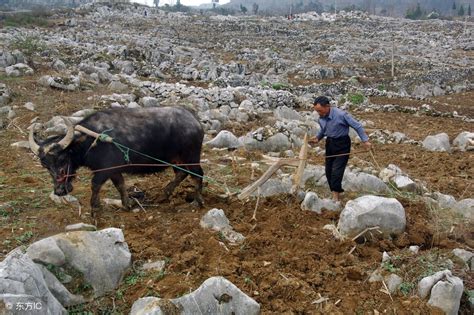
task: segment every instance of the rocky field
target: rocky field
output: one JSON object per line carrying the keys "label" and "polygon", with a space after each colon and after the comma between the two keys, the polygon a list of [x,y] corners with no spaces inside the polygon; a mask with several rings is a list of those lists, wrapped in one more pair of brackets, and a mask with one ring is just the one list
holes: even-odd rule
{"label": "rocky field", "polygon": [[[474,55],[474,24],[440,20],[418,21],[371,16],[356,11],[333,14],[302,14],[290,21],[280,17],[198,15],[173,13],[132,5],[87,5],[75,10],[52,14],[42,27],[7,27],[0,29],[0,209],[0,312],[19,314],[29,305],[38,312],[48,309],[50,313],[95,314],[160,312],[166,313],[305,314],[399,314],[472,314],[474,299]],[[158,198],[173,171],[144,176],[125,176],[135,207],[130,211],[120,210],[119,195],[111,183],[107,183],[101,195],[104,206],[94,219],[90,214],[90,171],[80,168],[71,196],[54,196],[51,177],[29,148],[28,135],[33,123],[42,123],[37,136],[44,138],[66,133],[65,116],[75,123],[95,111],[107,108],[137,108],[180,105],[194,110],[205,130],[202,163],[205,174],[204,207],[199,209],[185,200],[193,182],[184,181],[168,203]],[[364,124],[375,151],[365,152],[356,134],[351,134],[354,145],[343,185],[345,191],[342,204],[332,203],[324,174],[324,145],[310,147],[300,190],[292,191],[295,167],[284,166],[248,198],[240,200],[238,194],[263,174],[279,158],[297,158],[306,133],[313,137],[319,128],[317,113],[312,111],[312,99],[320,94],[330,96],[334,106],[347,110]]]}

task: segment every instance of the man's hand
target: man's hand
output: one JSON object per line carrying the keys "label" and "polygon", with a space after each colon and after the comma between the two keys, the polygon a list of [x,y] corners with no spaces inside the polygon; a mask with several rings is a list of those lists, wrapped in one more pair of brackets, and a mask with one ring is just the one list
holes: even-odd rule
{"label": "man's hand", "polygon": [[367,150],[370,151],[372,148],[372,144],[368,141],[362,143],[364,144],[364,145]]}
{"label": "man's hand", "polygon": [[309,144],[313,145],[318,143],[319,141],[320,140],[316,137],[312,137],[314,138],[310,138],[308,141]]}

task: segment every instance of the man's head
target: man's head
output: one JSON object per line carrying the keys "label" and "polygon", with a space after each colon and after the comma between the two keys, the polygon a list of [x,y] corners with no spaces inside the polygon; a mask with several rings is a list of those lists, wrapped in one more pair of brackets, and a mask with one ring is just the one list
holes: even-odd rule
{"label": "man's head", "polygon": [[324,117],[329,114],[330,110],[330,102],[328,98],[324,96],[320,96],[316,98],[315,99],[313,103],[313,109],[320,115],[318,116]]}

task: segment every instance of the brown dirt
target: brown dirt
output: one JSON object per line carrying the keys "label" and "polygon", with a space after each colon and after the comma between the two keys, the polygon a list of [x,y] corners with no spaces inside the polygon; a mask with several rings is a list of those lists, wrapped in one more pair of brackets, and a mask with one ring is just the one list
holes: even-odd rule
{"label": "brown dirt", "polygon": [[[308,314],[331,313],[337,314],[385,312],[395,314],[433,314],[437,312],[415,296],[412,288],[406,295],[399,293],[391,297],[381,291],[381,283],[371,284],[367,280],[371,272],[380,267],[382,252],[387,251],[399,258],[393,266],[411,285],[424,272],[435,271],[442,266],[429,259],[434,249],[443,257],[449,257],[452,248],[474,246],[468,241],[474,237],[473,227],[453,218],[435,214],[423,204],[409,199],[400,198],[407,212],[407,232],[397,238],[386,240],[378,239],[376,233],[367,236],[362,243],[337,240],[322,226],[337,222],[338,214],[326,212],[321,215],[303,211],[291,195],[262,199],[258,206],[256,223],[251,219],[255,206],[255,200],[243,203],[235,199],[225,200],[218,196],[223,193],[221,185],[208,184],[204,192],[205,208],[197,210],[185,202],[185,192],[191,188],[189,182],[179,188],[170,203],[157,204],[154,199],[170,177],[170,173],[140,177],[128,177],[128,184],[136,186],[146,192],[145,211],[135,213],[119,211],[105,207],[95,221],[87,215],[90,195],[89,181],[90,177],[88,170],[80,170],[74,193],[83,206],[83,216],[79,218],[77,209],[67,205],[56,205],[47,198],[52,189],[50,177],[28,151],[9,147],[12,142],[27,139],[23,132],[36,115],[44,122],[56,114],[69,114],[84,107],[98,107],[87,100],[88,95],[110,94],[105,88],[69,93],[37,87],[35,76],[9,85],[15,92],[14,102],[19,119],[7,129],[0,132],[0,145],[4,148],[0,163],[0,239],[1,259],[14,248],[63,231],[66,225],[81,222],[96,224],[99,229],[113,226],[122,228],[133,256],[134,266],[117,292],[85,305],[82,309],[94,312],[129,312],[132,303],[138,298],[149,295],[174,298],[192,291],[210,276],[223,275],[262,305],[262,314]],[[472,183],[474,166],[471,152],[450,154],[426,152],[415,146],[403,145],[376,146],[376,160],[382,167],[394,162],[411,176],[423,180],[430,188],[459,197],[473,197]],[[397,113],[357,114],[359,118],[370,119],[385,129],[404,131],[409,137],[419,140],[437,130],[446,132],[452,137],[465,130],[472,130],[472,126],[454,119],[418,117]],[[223,167],[205,165],[205,174],[234,188],[242,188],[250,183],[250,167],[241,163],[233,164],[223,156],[227,151],[204,150],[204,158],[219,162]],[[235,229],[247,237],[243,244],[235,246],[225,243],[219,234],[200,228],[199,222],[204,213],[213,208],[222,208]],[[143,263],[162,259],[167,262],[165,274],[139,272],[137,267]],[[416,261],[406,253],[406,247],[415,244],[421,246],[423,261]],[[236,151],[234,155],[245,157],[248,161],[261,159],[259,154]],[[473,289],[472,275],[459,272],[465,283],[465,289]],[[21,107],[27,100],[37,104],[37,113],[29,112]],[[118,194],[110,185],[106,185],[102,196],[117,198]],[[313,304],[320,296],[329,297],[328,301],[321,304]],[[369,156],[359,155],[360,159],[373,163]],[[462,312],[467,312],[467,304],[462,303]],[[345,200],[358,196],[347,194]],[[424,261],[430,261],[429,270]]]}

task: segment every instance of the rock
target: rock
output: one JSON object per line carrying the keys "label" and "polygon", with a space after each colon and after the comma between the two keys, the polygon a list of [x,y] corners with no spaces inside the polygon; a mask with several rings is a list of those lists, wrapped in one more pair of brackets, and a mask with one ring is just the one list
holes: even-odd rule
{"label": "rock", "polygon": [[382,270],[378,269],[371,274],[368,281],[371,283],[376,282],[380,282],[384,280],[383,275],[382,277],[381,271]]}
{"label": "rock", "polygon": [[200,222],[201,227],[216,230],[214,231],[219,231],[225,228],[226,228],[230,227],[230,223],[223,210],[214,208],[214,209],[209,210],[202,218]]}
{"label": "rock", "polygon": [[13,119],[17,116],[15,111],[14,110],[10,110],[7,115],[7,117],[10,121],[11,120]]}
{"label": "rock", "polygon": [[9,88],[3,83],[0,83],[0,106],[5,105],[10,102],[11,98],[11,92]]}
{"label": "rock", "polygon": [[318,198],[317,194],[313,192],[307,192],[304,199],[301,204],[301,208],[302,210],[306,210],[313,211],[319,214],[321,214],[323,209],[326,210],[337,211],[341,209],[341,207],[340,203],[334,202],[333,200],[329,199],[322,199]]}
{"label": "rock", "polygon": [[75,231],[96,231],[97,229],[97,227],[93,225],[82,223],[76,223],[78,224],[67,225],[65,229],[66,232]]}
{"label": "rock", "polygon": [[338,228],[342,235],[353,236],[361,232],[367,228],[378,226],[381,232],[385,234],[399,234],[405,232],[406,222],[405,211],[402,205],[395,198],[387,198],[367,195],[348,202],[341,213],[338,225]]}
{"label": "rock", "polygon": [[423,148],[424,148],[429,151],[446,152],[450,152],[451,150],[450,144],[449,141],[449,136],[445,133],[441,133],[433,136],[427,136],[423,142],[422,143]]}
{"label": "rock", "polygon": [[115,289],[120,283],[123,276],[131,265],[131,255],[126,244],[121,229],[109,228],[95,232],[83,231],[78,231],[59,234],[39,241],[29,246],[27,250],[27,255],[36,262],[44,264],[51,264],[57,267],[62,267],[66,266],[79,272],[84,276],[84,281],[92,286],[96,297],[101,296]]}
{"label": "rock", "polygon": [[430,276],[423,278],[418,284],[417,293],[418,291],[418,296],[423,299],[425,299],[429,295],[431,290],[435,283],[436,283],[445,277],[445,276],[450,275],[451,277],[451,271],[449,270],[443,270],[445,271],[440,271]]}
{"label": "rock", "polygon": [[474,150],[474,133],[472,132],[461,132],[453,141],[453,146],[460,150],[461,151]]}
{"label": "rock", "polygon": [[50,272],[47,268],[40,264],[38,264],[39,268],[40,268],[44,278],[46,284],[47,284],[48,288],[54,296],[61,304],[62,306],[66,307],[84,303],[86,302],[83,296],[79,295],[75,295],[69,292],[64,286],[56,277],[55,275]]}
{"label": "rock", "polygon": [[474,218],[474,199],[464,199],[459,201],[454,205],[453,210],[462,215],[466,218],[473,222]]}
{"label": "rock", "polygon": [[31,111],[35,111],[35,105],[31,102],[27,102],[26,104],[25,102],[24,108],[26,108],[26,109]]}
{"label": "rock", "polygon": [[140,104],[144,107],[159,107],[160,105],[159,101],[156,98],[152,97],[144,97],[140,99]]}
{"label": "rock", "polygon": [[255,315],[260,314],[260,305],[245,294],[229,281],[223,277],[213,277],[206,280],[198,289],[191,293],[175,299],[168,300],[152,297],[141,298],[134,303],[131,310],[130,315],[174,314],[224,314],[247,315]]}
{"label": "rock", "polygon": [[296,120],[301,121],[303,120],[301,115],[293,109],[289,108],[286,106],[281,106],[283,107],[278,107],[274,112],[274,114],[277,119],[284,120]]}
{"label": "rock", "polygon": [[164,260],[159,260],[161,261],[158,261],[150,263],[145,263],[142,267],[143,270],[151,270],[159,272],[163,271],[165,267],[166,263]]}
{"label": "rock", "polygon": [[361,172],[362,173],[355,173],[348,171],[346,171],[343,178],[342,186],[346,191],[355,192],[364,192],[369,193],[380,194],[387,193],[389,190],[388,186],[380,179],[373,175]]}
{"label": "rock", "polygon": [[231,132],[226,130],[223,130],[218,133],[216,137],[209,141],[205,143],[207,145],[213,148],[234,148],[232,149],[238,148],[242,146],[242,144],[238,138]]}
{"label": "rock", "polygon": [[415,97],[422,99],[429,97],[433,95],[428,86],[424,84],[422,84],[416,87],[415,88],[412,94]]}
{"label": "rock", "polygon": [[446,195],[438,192],[436,192],[432,194],[434,198],[437,202],[438,207],[441,209],[450,209],[455,206],[456,202],[455,198],[454,197],[450,195]]}
{"label": "rock", "polygon": [[463,293],[464,288],[462,280],[460,278],[449,275],[445,275],[445,281],[439,281],[433,286],[428,304],[429,305],[440,308],[448,315],[457,315],[459,309],[461,297]]}
{"label": "rock", "polygon": [[109,83],[108,87],[111,91],[119,93],[127,91],[129,89],[127,85],[120,82],[121,81],[116,81],[114,80]]}
{"label": "rock", "polygon": [[73,77],[65,79],[64,79],[60,77],[54,77],[46,75],[41,77],[38,81],[39,84],[46,87],[50,87],[68,91],[75,91],[78,87],[79,89],[80,81],[79,77]]}
{"label": "rock", "polygon": [[229,221],[225,215],[224,211],[221,209],[217,209],[215,208],[208,211],[203,217],[200,222],[201,227],[210,229],[221,232],[222,236],[228,241],[233,244],[237,243],[241,243],[245,238],[243,235],[233,230],[229,223]]}
{"label": "rock", "polygon": [[282,133],[277,133],[264,140],[254,139],[253,137],[249,136],[242,137],[238,139],[243,143],[243,144],[246,149],[251,151],[254,150],[260,150],[266,152],[279,152],[287,150],[291,148],[291,143],[288,137]]}
{"label": "rock", "polygon": [[402,175],[403,173],[399,167],[393,164],[389,164],[388,166],[381,171],[380,170],[379,176],[380,180],[381,178],[383,182],[387,183],[391,181],[396,175]]}
{"label": "rock", "polygon": [[10,77],[16,77],[28,75],[32,75],[35,71],[27,65],[22,63],[19,63],[5,68],[6,75]]}
{"label": "rock", "polygon": [[408,138],[404,133],[399,132],[395,132],[390,136],[392,137],[394,142],[398,144],[399,144],[409,139]]}
{"label": "rock", "polygon": [[[22,253],[20,248],[18,248],[8,254],[6,258],[0,264],[0,301],[7,305],[25,305],[29,302],[44,314],[67,314],[65,309],[49,290],[40,267],[31,260],[27,255]],[[14,314],[20,314],[15,312]]]}
{"label": "rock", "polygon": [[281,133],[278,133],[268,138],[265,142],[265,147],[266,151],[277,152],[283,151],[291,148],[291,144],[287,136]]}
{"label": "rock", "polygon": [[413,254],[417,254],[419,251],[419,246],[415,245],[413,245],[409,247],[409,251],[413,253]]}
{"label": "rock", "polygon": [[382,255],[382,263],[391,261],[391,258],[389,254],[385,251],[384,251]]}
{"label": "rock", "polygon": [[293,185],[291,179],[287,177],[281,180],[274,178],[269,179],[268,181],[263,184],[260,188],[253,193],[252,196],[257,196],[258,194],[263,197],[267,197],[276,195],[287,194],[291,193],[291,189]]}
{"label": "rock", "polygon": [[402,175],[395,175],[392,179],[393,183],[399,190],[404,191],[412,192],[416,192],[417,188],[417,186],[415,182],[411,180],[408,176]]}
{"label": "rock", "polygon": [[56,59],[51,65],[52,68],[57,71],[62,71],[66,69],[66,66],[64,62],[59,59]]}
{"label": "rock", "polygon": [[46,265],[63,266],[66,262],[66,257],[54,238],[50,237],[38,241],[34,243],[29,246],[26,252],[30,258],[34,261],[38,263],[42,263]]}
{"label": "rock", "polygon": [[395,274],[390,274],[390,275],[385,277],[385,282],[390,293],[392,293],[392,294],[396,292],[400,286],[402,284],[403,280],[402,278]]}
{"label": "rock", "polygon": [[467,264],[474,256],[474,253],[465,250],[463,249],[457,248],[453,250],[452,253],[463,261]]}

